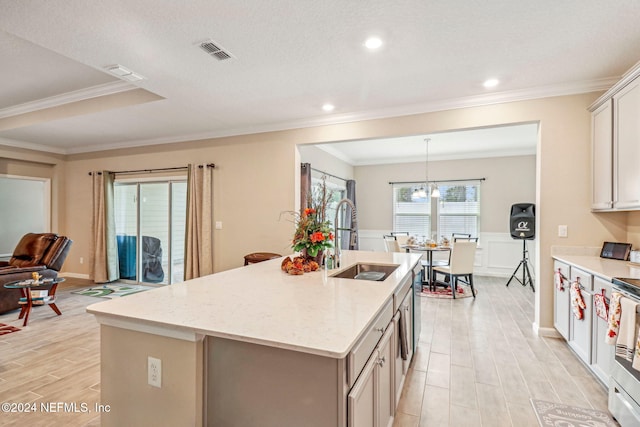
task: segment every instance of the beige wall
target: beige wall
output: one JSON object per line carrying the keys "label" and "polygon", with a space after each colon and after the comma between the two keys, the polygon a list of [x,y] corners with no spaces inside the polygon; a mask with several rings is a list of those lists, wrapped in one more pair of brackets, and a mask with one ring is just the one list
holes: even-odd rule
{"label": "beige wall", "polygon": [[300,161],[304,163],[310,163],[312,168],[335,176],[345,180],[354,179],[354,168],[353,166],[318,148],[312,145],[304,145],[299,146],[300,156]]}
{"label": "beige wall", "polygon": [[90,271],[88,263],[80,265],[79,257],[88,255],[90,251],[91,207],[89,170],[127,170],[184,166],[190,163],[215,163],[214,178],[214,220],[222,222],[223,228],[214,232],[214,269],[219,271],[241,266],[245,254],[257,251],[288,253],[291,224],[285,220],[279,220],[279,212],[294,208],[294,174],[300,169],[295,166],[295,145],[288,143],[282,143],[277,140],[265,140],[256,135],[242,138],[227,138],[218,140],[139,149],[111,151],[73,157],[67,164],[68,213],[65,224],[69,234],[76,237],[76,250],[74,258],[70,256],[66,263],[67,271],[88,275]]}
{"label": "beige wall", "polygon": [[[429,180],[467,179],[486,178],[481,184],[481,199],[482,213],[480,231],[485,232],[509,232],[508,223],[510,207],[514,203],[535,201],[535,169],[536,163],[535,156],[517,156],[428,162]],[[392,206],[392,187],[388,182],[424,181],[425,166],[424,162],[399,164],[362,166],[356,167],[357,196],[359,211],[359,228],[364,229],[389,230],[393,229]]]}
{"label": "beige wall", "polygon": [[[65,270],[88,274],[88,266],[79,264],[77,258],[89,252],[90,242],[90,200],[88,171],[95,169],[130,169],[179,166],[191,162],[213,162],[217,164],[215,176],[214,217],[225,225],[215,233],[215,267],[217,271],[240,266],[244,253],[259,250],[287,253],[292,225],[278,219],[280,210],[295,209],[298,160],[296,144],[305,144],[408,135],[521,122],[540,122],[540,140],[536,157],[538,249],[536,275],[536,325],[552,329],[553,319],[552,265],[550,249],[552,245],[576,245],[599,246],[605,240],[625,240],[627,236],[627,214],[591,214],[590,206],[590,115],[586,109],[600,93],[593,93],[500,104],[399,117],[203,141],[72,156],[68,158],[66,174],[63,178],[66,197],[60,192],[55,196],[64,201],[58,212],[63,218],[63,230],[76,241]],[[569,225],[569,238],[557,238],[557,227],[560,223]],[[640,228],[638,220],[633,220],[634,233]]]}

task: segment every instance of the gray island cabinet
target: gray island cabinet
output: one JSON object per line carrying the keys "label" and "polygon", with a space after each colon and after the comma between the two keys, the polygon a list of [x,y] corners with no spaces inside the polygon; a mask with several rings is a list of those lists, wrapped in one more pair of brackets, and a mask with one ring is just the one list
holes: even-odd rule
{"label": "gray island cabinet", "polygon": [[[110,405],[110,412],[101,414],[101,425],[262,426],[388,426],[392,424],[405,377],[415,348],[414,318],[420,254],[344,251],[342,270],[313,272],[298,276],[288,276],[280,270],[280,260],[268,261],[93,305],[88,308],[101,325],[101,402]],[[336,278],[330,276],[357,263],[399,266],[381,282]],[[160,388],[149,384],[148,357],[160,359]]]}

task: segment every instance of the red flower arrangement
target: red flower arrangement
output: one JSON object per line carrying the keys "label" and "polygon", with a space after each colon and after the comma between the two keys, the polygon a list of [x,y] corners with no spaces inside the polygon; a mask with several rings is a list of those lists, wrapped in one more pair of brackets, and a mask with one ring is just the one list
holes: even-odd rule
{"label": "red flower arrangement", "polygon": [[321,184],[317,185],[313,190],[308,202],[309,206],[298,213],[294,213],[296,217],[296,228],[292,242],[292,246],[293,250],[303,252],[303,256],[316,257],[322,251],[333,246],[334,235],[333,235],[330,221],[326,220],[326,212],[328,203],[333,196],[333,192],[328,191],[324,179]]}

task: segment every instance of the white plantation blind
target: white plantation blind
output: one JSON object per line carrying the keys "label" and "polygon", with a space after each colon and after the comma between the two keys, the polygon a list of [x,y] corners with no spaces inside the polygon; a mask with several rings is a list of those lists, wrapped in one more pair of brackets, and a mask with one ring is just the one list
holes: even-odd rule
{"label": "white plantation blind", "polygon": [[[480,186],[481,180],[470,180],[468,181],[459,181],[437,182],[441,197],[437,199],[429,197],[415,200],[411,197],[415,189],[421,187],[424,183],[393,183],[393,232],[409,232],[411,236],[431,238],[435,233],[438,238],[444,236],[451,239],[452,233],[465,233],[478,238],[480,231]],[[432,218],[437,218],[436,224],[432,224]]]}
{"label": "white plantation blind", "polygon": [[431,237],[431,198],[427,197],[423,199],[412,200],[412,194],[415,188],[422,185],[419,183],[403,183],[401,184],[393,184],[393,231],[398,232],[408,232],[413,236],[420,236]]}
{"label": "white plantation blind", "polygon": [[443,236],[450,237],[452,233],[465,233],[470,234],[475,237],[479,237],[480,211],[480,181],[457,181],[455,182],[439,182],[438,186],[441,196],[438,203],[438,235]]}

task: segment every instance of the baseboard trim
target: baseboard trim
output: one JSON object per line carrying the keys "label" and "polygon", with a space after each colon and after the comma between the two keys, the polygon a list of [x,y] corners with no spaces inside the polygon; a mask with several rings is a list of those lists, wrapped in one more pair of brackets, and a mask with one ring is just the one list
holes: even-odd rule
{"label": "baseboard trim", "polygon": [[558,331],[554,328],[547,328],[539,327],[537,323],[534,322],[532,325],[534,333],[538,336],[541,337],[562,338],[562,337]]}

